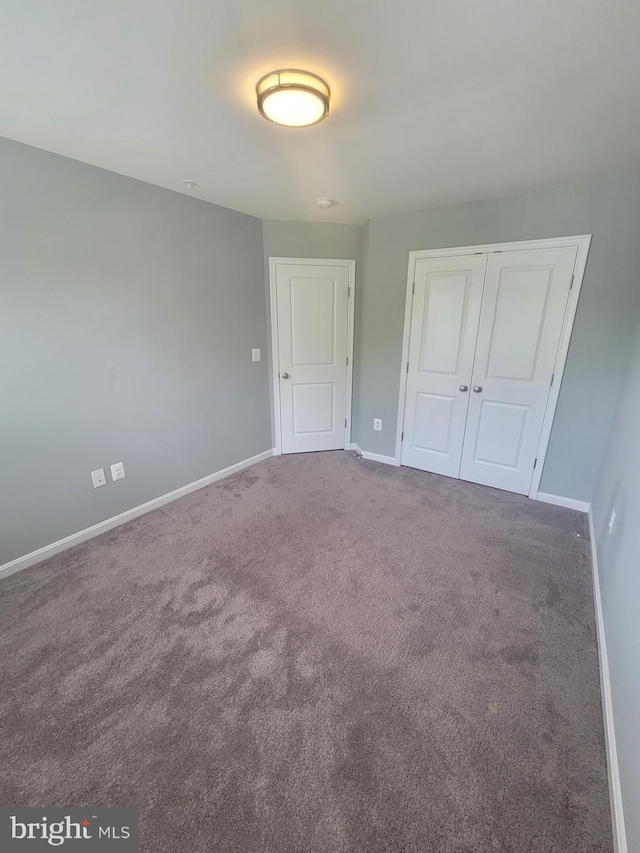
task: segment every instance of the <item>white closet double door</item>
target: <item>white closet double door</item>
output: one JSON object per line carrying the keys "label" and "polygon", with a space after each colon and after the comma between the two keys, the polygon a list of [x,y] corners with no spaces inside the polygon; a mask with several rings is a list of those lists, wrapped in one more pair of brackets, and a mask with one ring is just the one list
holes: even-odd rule
{"label": "white closet double door", "polygon": [[401,464],[519,493],[529,492],[571,285],[577,251],[576,247],[502,252],[436,259],[417,259],[415,272]]}

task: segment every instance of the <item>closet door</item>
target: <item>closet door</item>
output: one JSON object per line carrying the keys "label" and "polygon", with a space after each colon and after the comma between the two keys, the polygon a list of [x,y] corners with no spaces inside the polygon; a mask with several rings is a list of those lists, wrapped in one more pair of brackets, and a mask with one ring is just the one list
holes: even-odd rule
{"label": "closet door", "polygon": [[489,255],[479,327],[460,472],[462,479],[524,494],[529,491],[567,303],[577,249],[563,248],[496,253]]}
{"label": "closet door", "polygon": [[471,378],[487,259],[487,255],[470,255],[465,257],[417,260],[411,319],[409,356],[401,464],[458,478],[470,393]]}

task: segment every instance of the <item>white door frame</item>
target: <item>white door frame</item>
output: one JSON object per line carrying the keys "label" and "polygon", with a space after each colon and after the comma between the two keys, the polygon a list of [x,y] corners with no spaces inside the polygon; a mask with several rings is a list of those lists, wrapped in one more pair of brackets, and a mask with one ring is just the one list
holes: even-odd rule
{"label": "white door frame", "polygon": [[395,458],[395,464],[401,465],[402,437],[406,401],[407,373],[406,367],[408,360],[416,260],[480,254],[486,254],[536,249],[577,248],[572,282],[554,367],[554,379],[547,402],[537,453],[537,464],[533,471],[529,494],[529,498],[537,498],[565,366],[592,235],[577,236],[460,247],[432,250],[411,251],[409,255],[400,381]]}
{"label": "white door frame", "polygon": [[353,372],[355,282],[355,260],[269,257],[271,331],[271,353],[274,411],[274,433],[275,439],[274,456],[282,455],[280,386],[279,375],[278,328],[276,278],[276,265],[287,264],[315,266],[338,266],[348,269],[348,287],[347,350],[346,415],[347,424],[344,433],[344,450],[350,449],[351,441]]}

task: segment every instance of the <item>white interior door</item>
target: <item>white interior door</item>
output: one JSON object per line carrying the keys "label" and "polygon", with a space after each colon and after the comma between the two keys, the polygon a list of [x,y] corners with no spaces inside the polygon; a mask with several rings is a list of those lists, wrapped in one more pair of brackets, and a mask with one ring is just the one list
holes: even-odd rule
{"label": "white interior door", "polygon": [[407,384],[401,464],[458,478],[460,466],[483,289],[487,256],[483,254],[441,259],[421,259],[416,262],[409,351]]}
{"label": "white interior door", "polygon": [[277,309],[277,345],[279,381],[280,417],[281,445],[283,453],[304,452],[344,448],[347,416],[349,293],[349,265],[277,263],[275,267],[275,278]]}
{"label": "white interior door", "polygon": [[460,472],[462,479],[525,494],[529,491],[571,284],[577,249],[572,247],[496,253],[490,255],[488,260]]}

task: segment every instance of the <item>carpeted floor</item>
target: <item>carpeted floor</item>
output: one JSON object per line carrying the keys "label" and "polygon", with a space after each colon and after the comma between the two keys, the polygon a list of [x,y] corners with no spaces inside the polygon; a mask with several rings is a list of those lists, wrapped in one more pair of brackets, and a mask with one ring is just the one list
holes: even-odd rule
{"label": "carpeted floor", "polygon": [[397,469],[338,452],[273,458],[1,582],[0,804],[4,805],[137,805],[141,814],[142,850],[152,853],[497,853],[591,853],[612,850],[586,519],[583,515],[495,490],[403,468]]}

